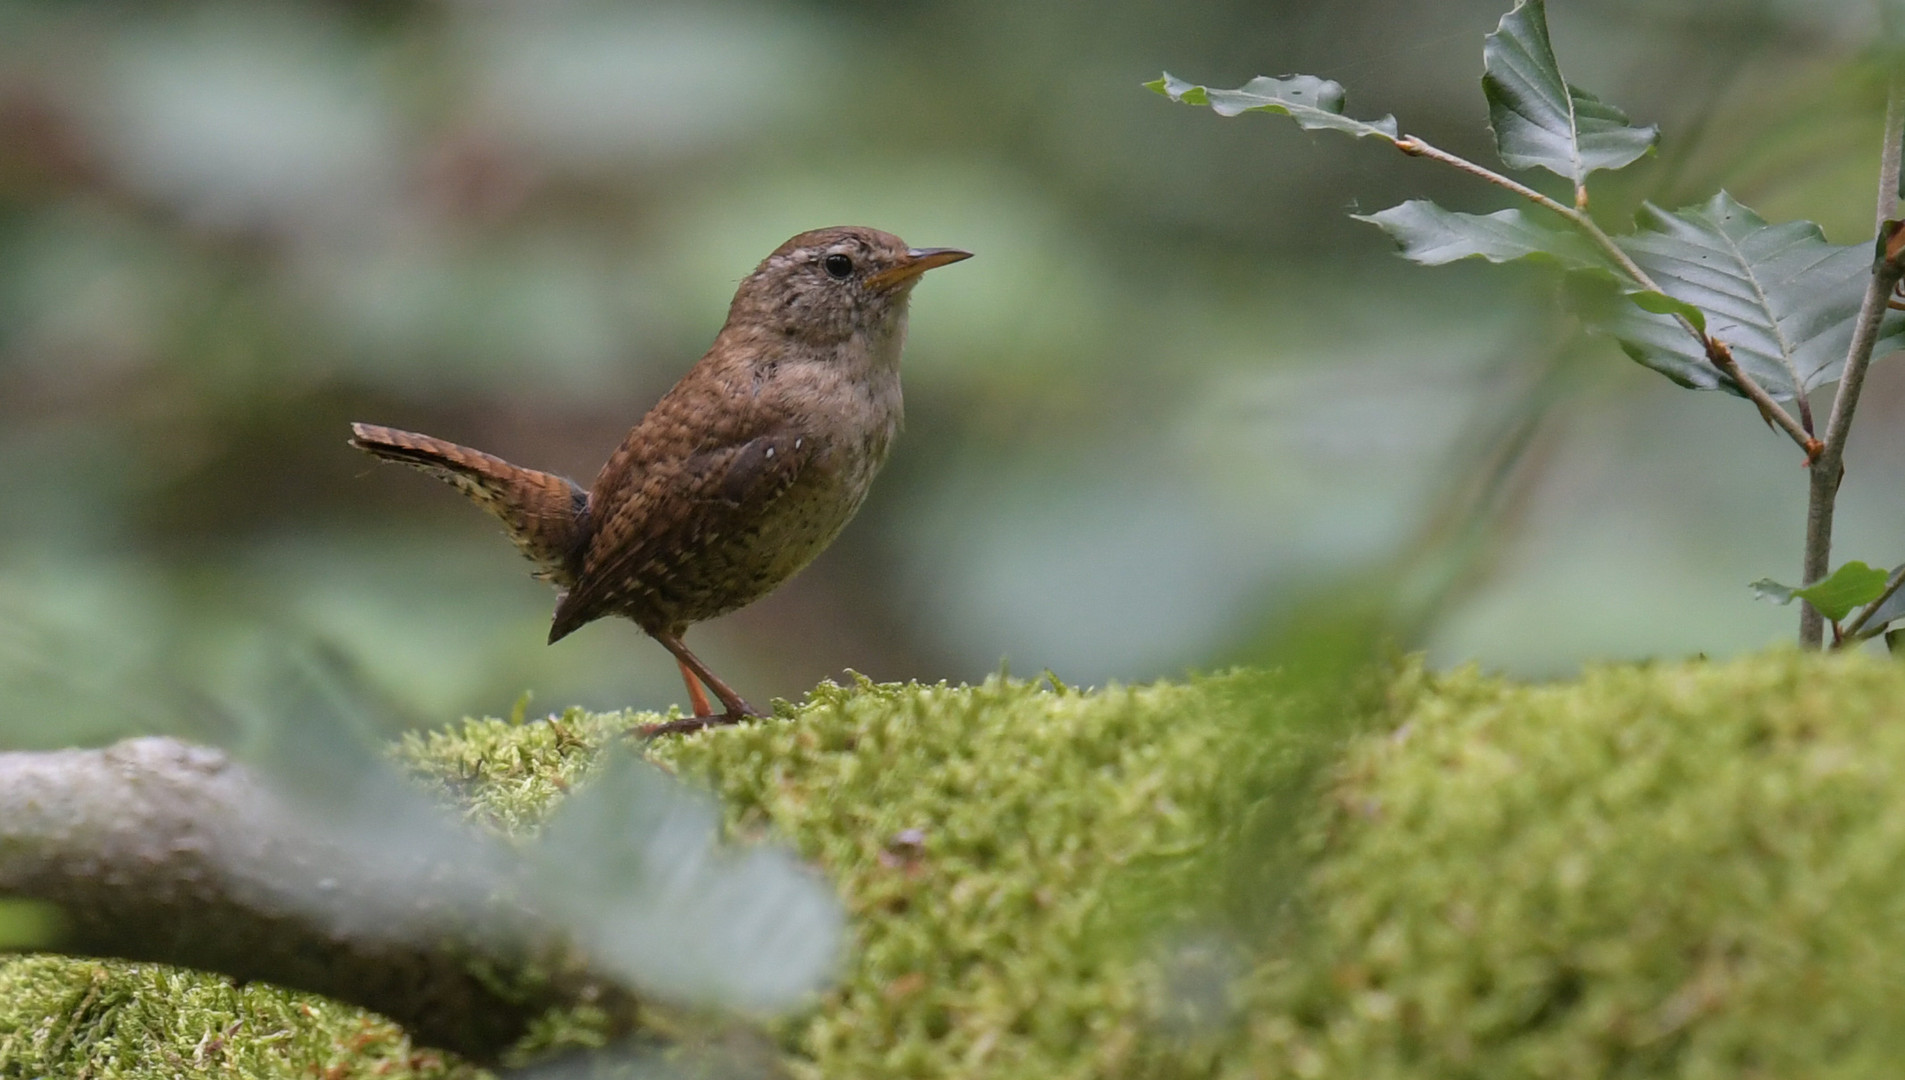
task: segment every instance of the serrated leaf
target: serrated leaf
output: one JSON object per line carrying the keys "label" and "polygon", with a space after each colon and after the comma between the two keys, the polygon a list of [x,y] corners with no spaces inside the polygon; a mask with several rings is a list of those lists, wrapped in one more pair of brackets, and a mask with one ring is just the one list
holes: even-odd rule
{"label": "serrated leaf", "polygon": [[1545,168],[1580,186],[1591,171],[1623,168],[1652,149],[1658,138],[1658,127],[1633,125],[1621,110],[1565,82],[1554,55],[1547,28],[1543,0],[1520,0],[1485,40],[1483,89],[1490,108],[1490,118],[1501,159],[1512,168]]}
{"label": "serrated leaf", "polygon": [[1181,80],[1166,71],[1161,78],[1143,84],[1175,101],[1193,105],[1207,105],[1221,116],[1232,117],[1250,110],[1288,115],[1306,130],[1336,130],[1360,137],[1379,137],[1395,142],[1399,129],[1393,115],[1370,121],[1356,120],[1343,114],[1347,93],[1340,83],[1307,75],[1290,75],[1279,78],[1258,76],[1236,90],[1213,89]]}
{"label": "serrated leaf", "polygon": [[1586,241],[1572,229],[1548,227],[1517,209],[1507,209],[1483,216],[1451,211],[1425,200],[1411,200],[1374,214],[1350,216],[1379,226],[1397,242],[1404,257],[1425,265],[1437,265],[1476,256],[1497,263],[1532,257],[1546,257],[1572,269],[1608,269],[1608,262]]}
{"label": "serrated leaf", "polygon": [[1803,588],[1789,587],[1765,578],[1749,586],[1760,598],[1784,604],[1796,598],[1805,601],[1834,623],[1841,621],[1854,610],[1874,600],[1882,593],[1889,576],[1886,570],[1874,568],[1863,562],[1855,560],[1842,565],[1825,579]]}
{"label": "serrated leaf", "polygon": [[[1707,332],[1728,345],[1740,367],[1776,399],[1787,400],[1838,379],[1870,272],[1870,245],[1831,245],[1814,223],[1799,221],[1771,225],[1723,191],[1704,204],[1670,212],[1648,203],[1638,216],[1639,231],[1616,241],[1672,300],[1703,310]],[[1617,338],[1628,355],[1687,386],[1739,392],[1710,362],[1700,344],[1671,315],[1642,310],[1636,293],[1636,303],[1617,307],[1598,321],[1598,328]],[[1879,356],[1896,346],[1905,321],[1893,313],[1882,327]]]}

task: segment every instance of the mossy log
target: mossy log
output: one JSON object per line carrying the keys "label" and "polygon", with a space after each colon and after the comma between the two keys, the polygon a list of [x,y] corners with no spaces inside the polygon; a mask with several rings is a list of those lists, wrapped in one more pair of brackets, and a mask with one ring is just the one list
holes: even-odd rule
{"label": "mossy log", "polygon": [[583,975],[512,981],[499,975],[560,944],[542,941],[508,909],[481,910],[469,902],[480,886],[463,866],[365,859],[361,851],[335,841],[310,815],[222,752],[165,738],[138,738],[97,750],[0,754],[0,895],[45,903],[57,911],[55,943],[67,955],[160,963],[222,974],[237,983],[266,982],[361,1006],[398,1022],[421,1044],[446,1049],[476,1061],[494,1061],[552,1009],[613,1001],[616,987]]}
{"label": "mossy log", "polygon": [[[1271,767],[1301,748],[1279,740],[1277,717],[1301,714],[1273,681],[1251,675],[1079,694],[996,680],[983,686],[824,688],[792,719],[656,745],[651,756],[722,795],[734,839],[786,837],[833,879],[854,918],[852,949],[838,984],[803,1011],[770,1024],[783,1069],[798,1077],[1546,1077],[1780,1075],[1890,1077],[1901,1052],[1895,989],[1905,982],[1905,921],[1897,918],[1905,865],[1905,669],[1877,658],[1814,656],[1783,650],[1734,662],[1604,667],[1546,687],[1404,667],[1286,825],[1298,858],[1280,921],[1218,924],[1188,902],[1208,892],[1195,876],[1260,855],[1238,823]],[[630,724],[630,715],[570,713],[547,723],[474,722],[405,740],[400,758],[500,830],[532,831],[566,791],[588,783],[598,747]],[[0,1075],[58,1075],[132,1051],[191,1062],[214,1015],[194,994],[190,1025],[156,1011],[60,1027],[82,989],[108,1000],[115,985],[150,987],[154,971],[29,958],[0,965]],[[460,1065],[404,1057],[354,1013],[317,1010],[280,1043],[311,1048],[247,1075],[438,1077]],[[1199,988],[1179,959],[1213,955],[1220,991],[1200,1028],[1172,1008]],[[124,1066],[91,1073],[124,1079],[223,1072]],[[232,999],[215,1015],[249,1023],[277,1006]],[[370,1049],[356,1058],[340,1051],[356,1033]]]}

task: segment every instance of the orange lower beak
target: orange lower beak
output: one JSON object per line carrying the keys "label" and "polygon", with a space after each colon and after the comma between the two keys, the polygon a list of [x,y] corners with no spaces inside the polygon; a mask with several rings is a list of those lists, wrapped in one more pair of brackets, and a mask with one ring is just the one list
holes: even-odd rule
{"label": "orange lower beak", "polygon": [[876,289],[889,289],[913,279],[928,270],[970,258],[973,253],[953,248],[930,248],[926,249],[908,249],[905,260],[868,278],[868,284]]}

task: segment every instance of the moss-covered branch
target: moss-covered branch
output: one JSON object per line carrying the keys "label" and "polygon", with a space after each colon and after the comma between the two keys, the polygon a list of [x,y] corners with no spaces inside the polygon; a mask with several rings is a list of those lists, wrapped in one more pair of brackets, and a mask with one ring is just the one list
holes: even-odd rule
{"label": "moss-covered branch", "polygon": [[[1257,673],[1079,694],[997,679],[980,686],[825,686],[789,718],[649,745],[649,756],[721,794],[732,840],[782,837],[823,870],[851,913],[851,941],[833,987],[768,1027],[780,1068],[795,1077],[1170,1080],[1288,1076],[1424,1078],[1740,1075],[1892,1077],[1905,1043],[1892,1019],[1905,969],[1905,928],[1895,899],[1905,859],[1905,666],[1868,657],[1782,650],[1733,662],[1608,667],[1544,687],[1403,667],[1373,697],[1345,703]],[[31,958],[0,962],[0,1076],[86,1076],[115,1080],[227,1075],[348,1080],[474,1080],[476,1070],[405,1051],[392,1029],[320,1001],[152,968]],[[571,712],[547,722],[474,721],[404,740],[402,763],[525,845],[613,779],[600,758],[640,716]],[[1224,874],[1242,884],[1231,920],[1214,917]],[[1336,703],[1366,715],[1354,725],[1327,722]],[[1300,782],[1316,759],[1327,782]]]}
{"label": "moss-covered branch", "polygon": [[491,1062],[551,1009],[583,1003],[610,1005],[625,999],[614,987],[578,971],[527,979],[516,976],[527,966],[556,970],[561,946],[502,903],[472,904],[472,867],[373,859],[330,836],[252,772],[220,752],[164,738],[140,738],[99,750],[0,754],[0,894],[49,902],[63,914],[58,950],[73,955],[161,962],[314,992],[383,1014],[404,1026],[416,1041]]}

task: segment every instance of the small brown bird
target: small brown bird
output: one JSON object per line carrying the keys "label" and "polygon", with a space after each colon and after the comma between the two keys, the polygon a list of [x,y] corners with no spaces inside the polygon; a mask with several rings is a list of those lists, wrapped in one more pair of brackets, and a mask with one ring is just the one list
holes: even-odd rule
{"label": "small brown bird", "polygon": [[[956,248],[913,249],[891,234],[860,226],[802,232],[779,247],[739,284],[724,326],[707,353],[632,429],[586,491],[565,478],[516,466],[491,455],[425,435],[354,423],[350,445],[382,458],[403,462],[447,481],[502,521],[513,542],[561,592],[549,637],[551,644],[604,615],[626,616],[671,652],[679,662],[696,717],[652,728],[651,735],[732,722],[760,714],[687,649],[681,637],[689,625],[736,610],[768,593],[810,562],[832,541],[860,506],[902,422],[900,362],[910,293],[923,271],[971,257]],[[726,713],[713,716],[702,683],[721,701]]]}

